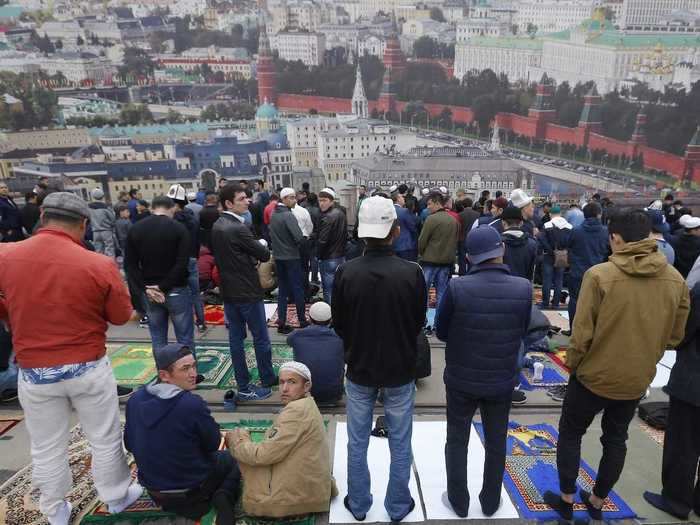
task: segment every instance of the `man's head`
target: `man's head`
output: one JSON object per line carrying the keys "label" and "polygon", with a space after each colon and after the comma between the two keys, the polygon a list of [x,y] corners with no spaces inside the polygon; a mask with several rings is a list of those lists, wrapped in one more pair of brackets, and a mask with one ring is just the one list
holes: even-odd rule
{"label": "man's head", "polygon": [[88,221],[90,217],[90,210],[86,202],[76,195],[68,192],[55,192],[46,196],[42,203],[41,210],[41,224],[45,226],[50,226],[64,231],[77,240],[82,240],[84,237]]}
{"label": "man's head", "polygon": [[173,200],[169,197],[161,195],[154,198],[152,202],[152,213],[155,215],[163,215],[173,218],[176,210]]}
{"label": "man's head", "polygon": [[543,213],[549,213],[551,212],[552,204],[549,202],[544,202],[542,208]]}
{"label": "man's head", "polygon": [[427,207],[432,214],[436,212],[443,209],[445,205],[445,196],[438,190],[433,190],[428,194],[427,203]]}
{"label": "man's head", "polygon": [[501,219],[504,225],[504,229],[518,228],[522,226],[523,221],[522,210],[515,206],[507,206],[503,211],[501,215]]}
{"label": "man's head", "polygon": [[37,200],[37,195],[32,191],[33,192],[29,192],[25,193],[25,202],[28,203],[36,204]]}
{"label": "man's head", "polygon": [[185,188],[179,184],[173,184],[169,189],[167,196],[171,198],[175,204],[179,209],[183,209],[187,204],[187,194]]}
{"label": "man's head", "polygon": [[[627,243],[640,241],[648,238],[651,231],[651,224],[649,218],[644,210],[622,210],[612,215],[608,224],[609,240],[611,249],[613,253],[617,252],[624,248]],[[698,219],[698,228],[700,228],[700,219]]]}
{"label": "man's head", "polygon": [[499,197],[492,202],[491,207],[491,212],[494,217],[500,217],[504,210],[508,207],[508,203],[507,199],[503,197]]}
{"label": "man's head", "polygon": [[456,192],[456,200],[458,201],[462,201],[466,197],[466,193],[464,189],[458,189]]}
{"label": "man's head", "polygon": [[493,227],[486,225],[482,225],[470,231],[466,240],[466,250],[468,259],[472,265],[476,265],[484,263],[501,263],[505,249],[499,232]]}
{"label": "man's head", "polygon": [[296,194],[297,203],[301,203],[305,201],[307,198],[307,194],[303,190],[299,190]]}
{"label": "man's head", "polygon": [[149,208],[148,202],[144,200],[138,200],[136,205],[136,209],[138,214],[141,214],[147,211]]}
{"label": "man's head", "polygon": [[680,226],[684,228],[685,233],[696,236],[700,236],[700,218],[691,216],[690,214],[685,214],[680,217],[679,222]]}
{"label": "man's head", "polygon": [[330,188],[325,188],[320,191],[318,195],[319,201],[319,207],[322,212],[325,212],[333,206],[336,198],[336,194],[334,190]]}
{"label": "man's head", "polygon": [[119,194],[118,199],[120,202],[127,203],[129,199],[129,195],[128,192],[122,191]]}
{"label": "man's head", "polygon": [[511,201],[513,205],[521,210],[522,214],[523,220],[530,220],[534,215],[534,208],[533,199],[523,190],[518,188],[514,190],[511,194]]}
{"label": "man's head", "polygon": [[91,191],[91,195],[94,201],[102,201],[104,198],[104,193],[102,189],[100,188],[96,188]]}
{"label": "man's head", "polygon": [[280,199],[280,197],[278,193],[272,193],[270,197],[270,202],[274,203],[278,203]]}
{"label": "man's head", "polygon": [[49,178],[46,176],[41,176],[38,180],[37,186],[38,186],[43,189],[48,189],[49,183]]}
{"label": "man's head", "polygon": [[191,191],[187,193],[186,198],[187,196],[187,201],[191,203],[191,202],[195,202],[197,197],[197,193],[193,191]]}
{"label": "man's head", "polygon": [[254,191],[259,192],[265,191],[264,190],[264,181],[260,179],[254,181]]}
{"label": "man's head", "polygon": [[670,228],[665,219],[663,212],[655,210],[651,210],[647,209],[646,212],[648,217],[649,217],[651,228],[652,233],[660,236],[664,233],[668,232]]}
{"label": "man's head", "polygon": [[218,194],[215,192],[210,191],[206,193],[205,198],[205,204],[208,206],[215,206],[218,204],[219,200]]}
{"label": "man's head", "polygon": [[129,219],[130,217],[130,212],[128,208],[124,206],[119,206],[118,211],[119,218],[125,219]]}
{"label": "man's head", "polygon": [[490,197],[490,191],[488,190],[483,190],[481,193],[481,198],[485,200],[489,199]]}
{"label": "man's head", "polygon": [[550,214],[552,218],[556,217],[561,215],[561,208],[559,204],[555,204],[553,205],[552,205],[549,211]]}
{"label": "man's head", "polygon": [[133,188],[131,188],[128,193],[130,199],[137,199],[138,191],[137,189]]}
{"label": "man's head", "polygon": [[249,184],[248,180],[243,179],[239,181],[239,184],[246,190],[248,190]]}
{"label": "man's head", "polygon": [[318,301],[311,306],[309,310],[309,316],[313,324],[325,326],[329,325],[331,321],[331,309],[330,305],[322,301]]}
{"label": "man's head", "polygon": [[367,191],[367,187],[365,185],[361,185],[360,187],[359,185],[359,195],[362,196],[366,195]]}
{"label": "man's head", "polygon": [[225,185],[219,192],[219,200],[224,210],[240,215],[244,214],[248,211],[250,204],[250,200],[245,189],[238,184],[232,184],[234,183]]}
{"label": "man's head", "polygon": [[291,402],[299,400],[307,396],[311,389],[311,373],[308,367],[302,363],[293,361],[284,363],[280,368],[279,377],[279,387],[282,403],[286,405]]}
{"label": "man's head", "polygon": [[673,203],[674,199],[674,198],[673,194],[669,193],[665,195],[664,199],[663,199],[666,204],[670,205]]}
{"label": "man's head", "polygon": [[292,187],[288,187],[282,189],[280,193],[280,199],[283,204],[287,207],[291,209],[296,205],[297,201],[296,191]]}
{"label": "man's head", "polygon": [[0,197],[7,197],[9,194],[9,189],[8,185],[4,182],[0,182]]}
{"label": "man's head", "polygon": [[398,191],[393,193],[392,193],[391,197],[393,202],[397,205],[401,207],[405,207],[405,196],[399,192]]}
{"label": "man's head", "polygon": [[503,196],[503,192],[501,190],[497,190],[495,193],[495,198],[498,199],[498,198]]}
{"label": "man's head", "polygon": [[584,206],[583,211],[584,217],[585,219],[594,218],[600,219],[602,216],[602,208],[598,202],[592,201]]}
{"label": "man's head", "polygon": [[359,223],[358,230],[358,237],[366,240],[368,246],[378,246],[391,244],[394,239],[398,237],[400,230],[398,223],[396,210],[392,201],[384,197],[378,196],[373,196],[365,200],[360,208],[358,216]]}
{"label": "man's head", "polygon": [[473,200],[471,198],[467,197],[463,199],[462,200],[462,205],[464,209],[467,209],[472,208],[473,204]]}
{"label": "man's head", "polygon": [[178,343],[173,343],[154,350],[153,353],[158,373],[159,382],[173,385],[187,391],[195,390],[196,386],[197,371],[195,359],[189,347]]}

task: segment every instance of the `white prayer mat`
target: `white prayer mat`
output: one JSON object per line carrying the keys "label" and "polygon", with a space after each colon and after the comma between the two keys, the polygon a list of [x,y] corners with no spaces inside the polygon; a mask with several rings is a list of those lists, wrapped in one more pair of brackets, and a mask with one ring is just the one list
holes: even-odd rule
{"label": "white prayer mat", "polygon": [[[365,523],[392,522],[384,507],[384,502],[389,475],[390,456],[388,443],[388,439],[371,436],[368,451],[368,462],[371,479],[371,492],[373,496],[373,504],[366,516]],[[347,425],[344,421],[336,424],[333,473],[340,494],[332,500],[330,508],[329,523],[358,523],[344,506],[343,501],[347,493],[347,446],[348,440]],[[413,511],[404,518],[401,522],[420,522],[424,520],[418,487],[412,468],[409,488],[416,505]]]}
{"label": "white prayer mat", "polygon": [[676,354],[677,356],[675,349],[670,351],[665,351],[664,355],[661,360],[659,364],[660,364],[668,368],[672,368],[676,361]]}
{"label": "white prayer mat", "polygon": [[569,315],[568,311],[558,311],[559,315],[568,321],[569,319]]}
{"label": "white prayer mat", "polygon": [[[446,421],[424,422],[414,423],[412,440],[415,464],[420,484],[428,520],[438,520],[461,519],[442,503],[442,495],[447,489],[444,447],[446,436]],[[468,487],[470,495],[470,504],[467,519],[518,519],[519,515],[504,487],[501,488],[501,506],[495,514],[489,518],[483,515],[478,497],[482,485],[485,451],[477,430],[472,426],[468,448]]]}
{"label": "white prayer mat", "polygon": [[264,305],[266,317],[266,321],[269,321],[277,310],[277,304],[271,304],[265,303]]}

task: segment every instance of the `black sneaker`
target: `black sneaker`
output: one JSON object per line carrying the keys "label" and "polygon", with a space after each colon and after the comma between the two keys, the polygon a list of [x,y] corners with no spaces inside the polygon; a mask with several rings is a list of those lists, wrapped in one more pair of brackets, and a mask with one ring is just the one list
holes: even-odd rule
{"label": "black sneaker", "polygon": [[568,503],[561,499],[560,495],[554,493],[550,491],[546,491],[543,495],[543,501],[553,509],[562,518],[567,521],[573,519],[573,503]]}
{"label": "black sneaker", "polygon": [[571,330],[562,330],[560,333],[565,336],[570,337],[572,333]]}
{"label": "black sneaker", "polygon": [[118,398],[123,399],[128,397],[132,394],[133,390],[133,388],[126,387],[119,385],[117,385],[117,392]]}
{"label": "black sneaker", "polygon": [[18,399],[18,390],[16,389],[6,389],[0,393],[0,402],[4,403],[6,402],[10,402],[15,400]]}
{"label": "black sneaker", "polygon": [[201,323],[197,323],[196,326],[199,333],[200,335],[205,334],[208,328],[207,325],[203,322]]}
{"label": "black sneaker", "polygon": [[282,325],[277,328],[277,333],[285,335],[289,334],[294,331],[294,330],[295,329],[288,325]]}
{"label": "black sneaker", "polygon": [[364,521],[366,518],[366,514],[360,515],[356,515],[351,509],[349,503],[349,496],[346,495],[343,501],[343,503],[346,509],[352,514],[353,518],[357,521]]}
{"label": "black sneaker", "polygon": [[580,490],[579,495],[582,501],[585,505],[589,515],[594,520],[602,521],[603,517],[602,513],[602,509],[594,507],[590,501],[591,494],[584,490]]}
{"label": "black sneaker", "polygon": [[567,385],[560,385],[552,388],[547,391],[547,395],[549,395],[554,401],[559,402],[563,402],[567,389]]}
{"label": "black sneaker", "polygon": [[140,318],[139,322],[139,326],[144,328],[149,326],[149,321],[148,316],[144,315],[144,316]]}
{"label": "black sneaker", "polygon": [[527,402],[527,398],[526,396],[522,391],[518,390],[514,390],[512,394],[512,399],[511,401],[512,405],[523,405]]}

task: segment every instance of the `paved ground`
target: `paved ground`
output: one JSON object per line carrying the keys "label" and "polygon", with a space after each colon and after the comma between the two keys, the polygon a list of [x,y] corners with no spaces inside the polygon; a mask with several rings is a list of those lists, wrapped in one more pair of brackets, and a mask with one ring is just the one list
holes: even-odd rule
{"label": "paved ground", "polygon": [[[639,421],[636,417],[630,428],[627,463],[621,481],[615,489],[646,523],[676,523],[673,518],[647,505],[642,498],[642,492],[647,489],[660,490],[661,446],[640,430]],[[416,420],[444,420],[445,409],[442,373],[444,366],[444,345],[435,339],[431,339],[433,376],[420,381],[416,399]],[[0,438],[0,483],[30,462],[26,426],[21,423]],[[277,393],[264,402],[239,406],[236,412],[224,412],[222,403],[223,391],[209,390],[200,393],[209,403],[217,421],[224,422],[268,416],[272,417],[281,407]],[[559,418],[560,406],[543,393],[528,393],[528,403],[511,411],[511,419],[527,424],[548,423],[556,426]],[[583,443],[583,459],[595,468],[600,460],[600,419],[597,417]],[[132,322],[123,327],[110,327],[109,341],[125,341],[148,340],[148,331]],[[329,433],[331,450],[334,440],[336,422],[345,420],[343,404],[337,407],[321,410],[329,421]],[[228,339],[224,327],[213,327],[200,339],[212,342],[224,342]],[[18,403],[0,404],[0,419],[22,416],[21,408]],[[527,520],[479,520],[480,522],[507,525],[511,523],[527,523]],[[554,324],[566,328],[567,322],[559,315],[553,313],[548,315]],[[652,392],[652,400],[662,400],[667,397],[659,389]],[[285,338],[279,337],[274,330],[270,332],[273,341],[282,342]],[[318,521],[320,525],[327,524],[327,515],[322,515]],[[692,523],[700,523],[700,517],[692,515]],[[378,404],[376,413],[381,415],[382,409]],[[435,443],[436,447],[443,447],[442,443]],[[455,522],[443,522],[447,525]]]}

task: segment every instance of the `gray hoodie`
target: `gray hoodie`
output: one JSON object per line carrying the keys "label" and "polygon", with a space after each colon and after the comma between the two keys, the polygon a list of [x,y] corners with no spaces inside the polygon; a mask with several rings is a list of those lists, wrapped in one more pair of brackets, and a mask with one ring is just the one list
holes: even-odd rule
{"label": "gray hoodie", "polygon": [[91,218],[90,219],[92,230],[93,232],[106,231],[113,231],[115,226],[116,218],[114,210],[103,202],[93,202],[89,204]]}

